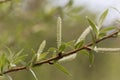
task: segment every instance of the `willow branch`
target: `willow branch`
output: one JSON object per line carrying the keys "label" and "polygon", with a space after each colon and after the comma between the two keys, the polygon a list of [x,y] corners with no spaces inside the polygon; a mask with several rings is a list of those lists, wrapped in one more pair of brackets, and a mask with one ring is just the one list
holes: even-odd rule
{"label": "willow branch", "polygon": [[[84,49],[88,49],[88,47],[93,45],[94,43],[91,42],[81,48],[77,49],[67,52],[64,53],[55,57],[50,58],[39,62],[36,62],[35,65],[34,63],[32,67],[34,67],[42,65],[48,63],[49,65],[52,61],[61,59],[62,58],[70,55],[75,54],[79,51]],[[111,34],[104,37],[96,41],[95,43],[98,43],[109,38],[112,38],[116,36],[120,31],[119,30],[112,33]],[[1,74],[0,75],[5,74],[12,72],[23,70],[28,68],[25,66],[20,66],[22,67],[17,67],[10,69],[6,71]]]}

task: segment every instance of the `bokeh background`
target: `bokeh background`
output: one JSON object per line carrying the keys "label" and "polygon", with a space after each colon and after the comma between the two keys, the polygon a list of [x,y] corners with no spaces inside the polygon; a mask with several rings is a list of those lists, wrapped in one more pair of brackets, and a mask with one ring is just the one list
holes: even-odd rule
{"label": "bokeh background", "polygon": [[[42,40],[46,40],[47,41],[47,45],[46,50],[50,47],[56,47],[56,27],[57,23],[56,21],[59,16],[62,18],[62,27],[63,27],[62,31],[63,35],[62,37],[64,42],[70,41],[72,40],[76,40],[85,28],[88,27],[88,23],[85,17],[88,16],[96,22],[98,18],[103,11],[108,8],[113,7],[117,8],[119,11],[120,7],[119,5],[120,1],[118,0],[111,0],[107,1],[101,0],[100,1],[96,0],[47,0],[11,0],[0,4],[0,49],[1,53],[4,49],[5,51],[5,46],[8,46],[13,52],[17,52],[22,49],[24,49],[24,50],[23,54],[27,54],[31,55],[26,59],[26,62],[30,60],[33,53],[32,54],[32,49],[37,50]],[[97,80],[120,80],[120,52],[113,53],[111,52],[101,52],[97,54],[95,54],[95,60],[92,67],[89,67],[90,63],[88,58],[89,57],[83,54],[78,54],[76,59],[73,60],[68,62],[62,63],[61,64],[67,68],[72,75],[73,76],[68,76],[58,70],[53,66],[48,64],[38,67],[36,67],[32,70],[34,70],[39,80]],[[119,28],[119,23],[120,15],[119,13],[112,9],[110,9],[108,16],[103,26],[103,27],[112,26],[118,26]],[[34,79],[30,72],[29,72],[25,70],[21,71],[10,73],[11,77],[12,75],[13,80],[34,80]],[[120,38],[118,36],[117,40],[116,38],[109,39],[101,42],[98,45],[102,47],[120,47],[120,43],[119,42]]]}

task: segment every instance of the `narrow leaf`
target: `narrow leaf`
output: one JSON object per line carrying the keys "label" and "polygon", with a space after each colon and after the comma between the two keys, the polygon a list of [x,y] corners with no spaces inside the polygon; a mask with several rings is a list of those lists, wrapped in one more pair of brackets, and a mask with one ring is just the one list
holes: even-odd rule
{"label": "narrow leaf", "polygon": [[21,62],[25,59],[27,55],[20,55],[22,56],[18,56],[18,57],[14,59],[13,63],[16,64],[20,63]]}
{"label": "narrow leaf", "polygon": [[71,75],[64,67],[57,63],[54,64],[56,68],[68,75],[71,76]]}
{"label": "narrow leaf", "polygon": [[13,53],[10,48],[9,49],[6,45],[5,47],[8,51],[11,56]]}
{"label": "narrow leaf", "polygon": [[34,66],[33,65],[36,61],[36,59],[37,55],[35,53],[32,57],[32,59],[25,65],[28,67]]}
{"label": "narrow leaf", "polygon": [[67,48],[74,49],[75,41],[74,39],[73,41],[72,41],[65,43],[66,47]]}
{"label": "narrow leaf", "polygon": [[111,26],[113,27],[107,27],[100,30],[100,33],[107,33],[105,32],[110,31],[115,29],[115,27]]}
{"label": "narrow leaf", "polygon": [[19,56],[20,56],[20,55],[23,51],[25,49],[23,49],[21,50],[14,55],[13,57],[16,58]]}
{"label": "narrow leaf", "polygon": [[55,54],[58,53],[58,49],[53,47],[52,47],[48,49],[48,53],[52,54],[53,57],[57,55]]}
{"label": "narrow leaf", "polygon": [[51,47],[48,49],[48,52],[52,52],[56,50],[57,50],[57,48]]}
{"label": "narrow leaf", "polygon": [[8,62],[6,57],[5,54],[2,54],[0,57],[0,69],[2,73],[4,69],[4,68]]}
{"label": "narrow leaf", "polygon": [[69,0],[69,2],[64,6],[67,7],[71,7],[73,4],[73,0]]}
{"label": "narrow leaf", "polygon": [[89,53],[89,60],[91,64],[94,62],[94,57],[93,53]]}
{"label": "narrow leaf", "polygon": [[75,49],[82,47],[84,43],[84,40],[81,40],[80,42],[75,45]]}
{"label": "narrow leaf", "polygon": [[40,59],[40,60],[45,58],[47,56],[48,52],[43,52],[45,53],[42,53],[39,59]]}
{"label": "narrow leaf", "polygon": [[90,19],[91,18],[86,17],[91,27],[96,34],[98,33],[98,29],[94,22]]}
{"label": "narrow leaf", "polygon": [[113,30],[115,30],[115,27],[108,27],[101,29],[98,37],[101,38],[105,36],[106,36],[107,32]]}
{"label": "narrow leaf", "polygon": [[44,49],[46,44],[46,43],[45,39],[40,45],[37,53],[37,61],[39,61],[40,56]]}
{"label": "narrow leaf", "polygon": [[29,70],[32,74],[35,80],[39,80],[38,79],[36,75],[32,69],[30,67]]}
{"label": "narrow leaf", "polygon": [[[91,35],[93,44],[93,48],[96,44],[96,42],[95,42],[98,37],[97,35],[95,38],[95,34],[91,31]],[[97,37],[97,38],[96,39],[96,37]]]}
{"label": "narrow leaf", "polygon": [[62,26],[62,21],[60,17],[58,17],[57,22],[57,47],[59,48],[61,44],[62,32],[61,30]]}
{"label": "narrow leaf", "polygon": [[60,48],[59,46],[59,52],[61,52],[65,50],[66,46],[66,44],[62,43],[64,44],[61,44]]}
{"label": "narrow leaf", "polygon": [[99,19],[99,24],[100,28],[101,26],[106,18],[106,17],[108,13],[109,9],[106,9],[101,15]]}
{"label": "narrow leaf", "polygon": [[94,54],[97,53],[93,50],[92,49],[89,53],[89,60],[92,65],[94,61]]}
{"label": "narrow leaf", "polygon": [[100,39],[104,37],[105,35],[106,37],[106,33],[100,33],[98,37]]}
{"label": "narrow leaf", "polygon": [[89,56],[89,52],[86,50],[81,50],[80,53],[85,55]]}
{"label": "narrow leaf", "polygon": [[48,49],[48,52],[51,53],[56,53],[58,49],[56,48],[52,47]]}

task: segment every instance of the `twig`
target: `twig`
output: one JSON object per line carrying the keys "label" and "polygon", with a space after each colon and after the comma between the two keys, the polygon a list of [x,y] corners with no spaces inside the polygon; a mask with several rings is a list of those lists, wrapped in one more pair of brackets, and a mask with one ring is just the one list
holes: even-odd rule
{"label": "twig", "polygon": [[[90,42],[92,43],[89,43],[81,48],[73,50],[73,51],[66,52],[59,56],[59,55],[55,57],[44,60],[36,63],[31,67],[41,66],[40,65],[48,63],[49,65],[51,61],[58,60],[64,57],[74,54],[76,54],[76,52],[77,52],[84,49],[88,49],[88,47],[93,45],[95,43]],[[1,74],[0,75],[5,74],[12,72],[18,71],[21,70],[27,69],[27,67],[25,66],[20,66],[22,67],[17,67],[10,69],[6,71]],[[120,30],[116,31],[111,34],[100,39],[95,42],[96,43],[98,43],[106,39],[111,38],[118,34],[120,31],[118,31]]]}

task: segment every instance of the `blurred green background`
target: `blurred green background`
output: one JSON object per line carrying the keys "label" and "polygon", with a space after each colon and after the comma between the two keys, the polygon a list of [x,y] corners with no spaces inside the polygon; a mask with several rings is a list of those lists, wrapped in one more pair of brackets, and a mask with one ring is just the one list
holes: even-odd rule
{"label": "blurred green background", "polygon": [[[63,36],[63,41],[65,42],[73,40],[76,40],[85,28],[88,27],[88,23],[85,17],[88,16],[95,21],[99,15],[100,14],[96,14],[89,10],[83,10],[87,7],[85,6],[80,5],[78,6],[74,6],[71,0],[71,2],[69,1],[61,6],[59,5],[55,5],[54,1],[57,1],[55,0],[13,0],[3,3],[0,4],[0,49],[1,53],[4,49],[5,51],[5,46],[8,46],[12,51],[16,52],[22,49],[24,49],[24,53],[22,54],[27,54],[31,55],[32,53],[31,49],[37,50],[42,40],[46,40],[47,42],[47,46],[46,50],[50,47],[56,47],[56,29],[57,21],[56,21],[58,16],[62,17],[62,24],[63,30],[62,28]],[[89,67],[90,63],[89,62],[88,56],[86,56],[82,54],[78,54],[76,59],[69,62],[62,63],[62,65],[66,67],[70,72],[73,76],[68,76],[56,69],[54,66],[46,64],[42,66],[38,67],[36,67],[33,69],[39,79],[40,80],[97,80],[120,80],[120,75],[119,77],[120,71],[120,54],[118,53],[114,53],[108,52],[110,53],[105,53],[101,53],[95,54],[95,59],[94,63],[92,67]],[[34,80],[34,79],[30,72],[29,72],[25,70],[21,71],[10,73],[11,77],[12,75],[13,80]],[[119,38],[120,40],[119,36],[117,39],[110,39],[100,42],[98,45],[102,47],[120,47]],[[31,57],[27,57],[29,58],[25,60],[28,61],[32,58]]]}

